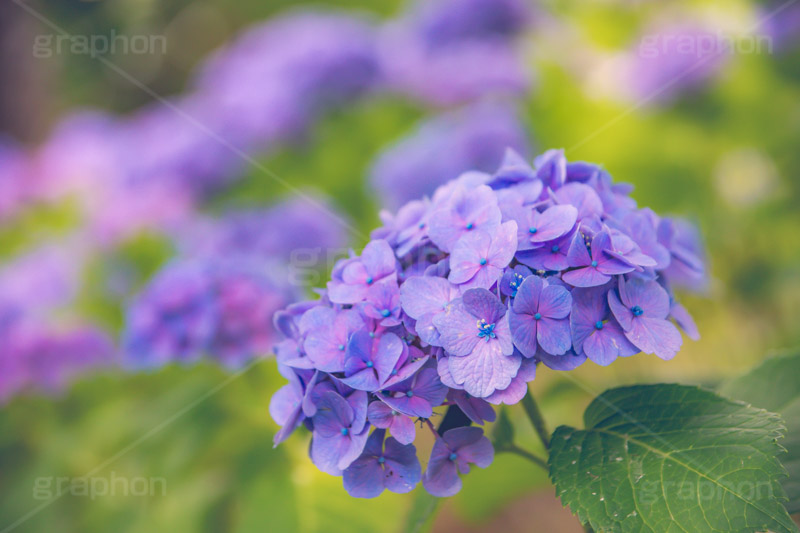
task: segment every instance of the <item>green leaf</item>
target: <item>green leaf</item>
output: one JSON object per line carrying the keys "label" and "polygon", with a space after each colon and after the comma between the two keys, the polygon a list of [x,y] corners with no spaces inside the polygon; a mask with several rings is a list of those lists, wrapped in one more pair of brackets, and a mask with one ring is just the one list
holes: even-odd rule
{"label": "green leaf", "polygon": [[499,412],[497,420],[494,425],[492,431],[492,438],[495,448],[503,448],[513,444],[514,436],[514,429],[507,414],[506,408],[501,408]]}
{"label": "green leaf", "polygon": [[789,478],[782,483],[789,499],[786,507],[790,513],[800,513],[800,378],[800,351],[776,356],[765,361],[759,366],[745,375],[725,383],[720,388],[720,392],[729,397],[744,401],[756,406],[781,414],[787,427],[786,439],[780,442],[788,450],[788,455],[779,457],[789,473]]}
{"label": "green leaf", "polygon": [[780,502],[784,494],[779,482],[785,471],[776,458],[781,449],[776,441],[784,430],[779,417],[772,413],[721,397],[713,392],[696,387],[677,385],[646,385],[608,390],[592,402],[584,414],[585,431],[563,426],[555,431],[551,443],[550,474],[563,503],[598,532],[686,532],[712,531],[744,533],[765,531],[794,532],[799,531]]}
{"label": "green leaf", "polygon": [[420,487],[415,490],[416,493],[405,522],[404,533],[422,533],[429,530],[432,525],[433,519],[442,499],[429,495],[423,488]]}

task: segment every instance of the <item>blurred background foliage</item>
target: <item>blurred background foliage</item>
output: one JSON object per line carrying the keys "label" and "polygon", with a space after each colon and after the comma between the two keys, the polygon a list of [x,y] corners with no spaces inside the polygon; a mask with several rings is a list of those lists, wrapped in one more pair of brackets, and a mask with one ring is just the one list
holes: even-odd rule
{"label": "blurred background foliage", "polygon": [[[564,147],[569,159],[603,163],[617,180],[634,183],[636,201],[659,212],[685,215],[699,223],[709,251],[711,282],[705,294],[683,296],[683,302],[697,320],[703,339],[687,343],[671,363],[644,354],[604,368],[588,364],[567,375],[541,369],[531,387],[550,425],[581,424],[580,415],[592,397],[610,386],[646,382],[716,383],[747,370],[774,350],[800,344],[800,51],[736,55],[710,83],[667,104],[637,106],[607,97],[590,82],[591,60],[575,72],[576,56],[609,53],[628,46],[657,10],[712,10],[713,1],[677,0],[668,3],[629,0],[571,1],[544,3],[549,13],[581,36],[582,44],[564,48],[544,32],[525,41],[526,58],[536,73],[536,85],[519,109],[537,148]],[[268,398],[284,382],[267,358],[240,375],[228,373],[209,363],[184,368],[172,366],[150,374],[107,373],[85,378],[60,397],[21,396],[0,409],[0,531],[40,532],[149,531],[214,532],[365,532],[398,530],[415,495],[386,494],[368,502],[347,497],[339,480],[318,472],[306,457],[308,434],[299,434],[277,449],[271,448],[275,426],[267,414]],[[298,5],[291,1],[37,0],[35,9],[70,33],[140,33],[166,35],[170,46],[164,57],[108,57],[161,95],[179,94],[203,57],[248,25]],[[378,152],[408,132],[426,112],[418,103],[381,95],[332,112],[316,123],[302,146],[286,147],[258,160],[266,168],[296,186],[309,185],[328,193],[364,234],[377,225],[378,203],[367,184],[368,170]],[[43,139],[65,111],[89,106],[126,114],[152,99],[90,56],[64,54],[44,61],[30,57],[33,35],[53,29],[7,1],[0,10],[14,25],[3,37],[4,56],[16,64],[3,64],[3,125],[5,132],[30,144]],[[472,471],[459,495],[446,503],[435,524],[435,531],[479,531],[502,527],[509,531],[568,531],[576,525],[555,499],[545,475],[515,456],[499,456],[491,469]],[[170,246],[158,235],[144,233],[92,261],[75,312],[118,332],[121,327],[123,302],[103,290],[117,273],[117,265],[132,265],[135,284],[142,284],[171,254]],[[165,478],[166,495],[83,497],[66,495],[44,505],[32,495],[37,478],[112,476]],[[0,256],[9,257],[34,241],[60,236],[75,220],[70,205],[39,207],[0,228]],[[272,202],[286,193],[258,168],[250,167],[242,180],[212,200],[207,210]],[[328,0],[314,5],[359,9],[377,18],[391,17],[401,6],[397,0]],[[536,438],[517,407],[508,409],[522,444],[535,450]],[[750,14],[757,5],[736,0],[719,9]]]}

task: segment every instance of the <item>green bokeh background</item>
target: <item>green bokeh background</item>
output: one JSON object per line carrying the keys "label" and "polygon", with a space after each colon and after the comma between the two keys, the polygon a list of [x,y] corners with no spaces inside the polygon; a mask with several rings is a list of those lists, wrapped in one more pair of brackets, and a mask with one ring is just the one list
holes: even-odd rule
{"label": "green bokeh background", "polygon": [[[542,369],[531,387],[550,425],[579,424],[583,409],[594,395],[613,385],[658,381],[712,384],[745,371],[772,351],[800,344],[800,57],[798,53],[735,55],[719,76],[706,87],[667,106],[638,108],[595,95],[563,65],[558,51],[531,37],[528,59],[537,74],[536,89],[519,106],[537,148],[565,147],[569,159],[603,163],[617,180],[634,183],[637,202],[660,212],[684,215],[698,222],[709,249],[711,280],[707,293],[681,296],[696,319],[703,339],[687,343],[671,363],[644,354],[604,368],[588,363],[568,376]],[[283,382],[269,358],[234,376],[209,363],[143,375],[109,373],[84,379],[59,398],[21,396],[0,409],[0,531],[24,518],[14,532],[366,532],[399,530],[415,495],[386,494],[370,502],[348,498],[339,480],[318,472],[307,458],[308,435],[299,433],[278,449],[271,448],[275,426],[266,412],[270,396]],[[121,65],[148,74],[148,84],[161,94],[179,93],[200,58],[243,27],[298,3],[290,1],[187,1],[110,0],[91,2],[40,0],[35,7],[70,33],[162,33],[169,36],[170,52],[155,65]],[[317,123],[303,147],[286,147],[260,160],[265,167],[297,187],[313,187],[327,193],[365,235],[376,225],[378,204],[366,184],[367,167],[379,151],[410,130],[428,112],[418,104],[396,98],[376,97],[330,114]],[[561,514],[545,475],[517,457],[499,456],[491,468],[467,475],[462,492],[445,504],[435,529],[448,532],[466,523],[477,530],[526,510],[514,504],[541,493],[548,503],[543,513]],[[62,55],[36,67],[48,71],[41,136],[70,108],[92,106],[124,113],[148,102],[148,97],[91,58]],[[142,235],[91,262],[77,309],[67,310],[119,331],[123,304],[102,290],[120,264],[128,265],[140,285],[171,255],[169,244],[157,235]],[[572,2],[548,3],[548,8],[582,31],[589,45],[607,51],[625,46],[654,12],[665,7],[659,2]],[[148,496],[60,497],[51,502],[35,498],[36,479],[85,476],[165,479],[167,493]],[[73,205],[35,209],[0,229],[0,255],[8,257],[37,242],[66,234],[78,221]],[[266,174],[251,168],[243,179],[209,205],[208,209],[273,202],[287,193]],[[746,150],[771,162],[775,182],[770,194],[754,203],[732,201],[726,191],[766,179],[759,169],[734,166],[721,174],[720,163],[729,153]],[[401,6],[398,1],[338,0],[314,5],[362,9],[378,17],[392,16]],[[535,436],[517,406],[508,409],[522,445],[536,450]],[[715,2],[674,1],[669,8],[701,9]],[[735,0],[725,3],[747,12],[754,4]],[[528,517],[528,532],[548,517]],[[47,29],[31,20],[32,35]],[[21,39],[20,50],[32,44]]]}

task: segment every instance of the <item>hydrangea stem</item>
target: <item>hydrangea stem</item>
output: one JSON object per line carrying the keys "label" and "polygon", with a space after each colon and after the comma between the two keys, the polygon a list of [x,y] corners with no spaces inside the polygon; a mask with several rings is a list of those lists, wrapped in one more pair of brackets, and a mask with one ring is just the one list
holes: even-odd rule
{"label": "hydrangea stem", "polygon": [[532,462],[546,471],[550,470],[545,460],[513,444],[509,444],[497,449],[498,452],[512,453],[524,458]]}
{"label": "hydrangea stem", "polygon": [[545,422],[533,395],[530,391],[523,397],[521,402],[524,409],[546,450],[549,450],[550,443],[549,440],[549,433],[547,430]]}

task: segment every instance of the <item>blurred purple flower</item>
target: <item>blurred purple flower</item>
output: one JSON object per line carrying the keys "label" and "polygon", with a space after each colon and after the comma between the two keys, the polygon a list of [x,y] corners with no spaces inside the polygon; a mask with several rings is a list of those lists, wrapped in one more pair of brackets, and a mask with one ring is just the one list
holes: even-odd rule
{"label": "blurred purple flower", "polygon": [[468,170],[476,170],[488,172],[495,170],[501,161],[505,150],[510,147],[522,153],[529,153],[530,145],[525,130],[511,107],[505,105],[484,103],[470,106],[425,120],[410,134],[388,148],[379,155],[371,170],[371,184],[378,193],[385,207],[395,209],[409,201],[431,194],[439,186]]}

